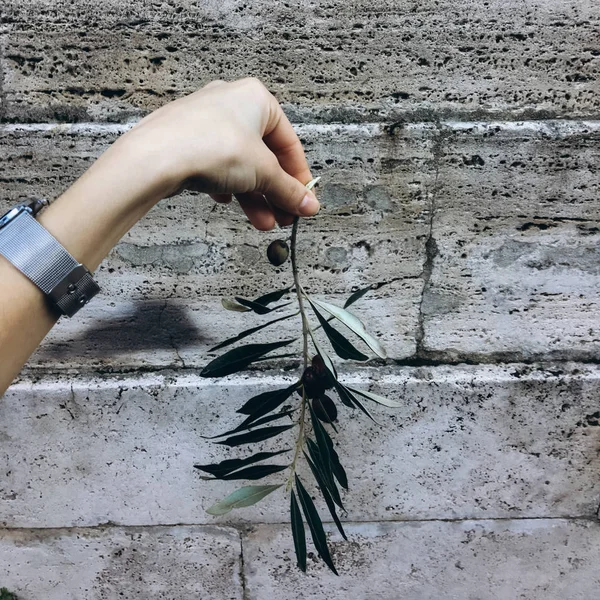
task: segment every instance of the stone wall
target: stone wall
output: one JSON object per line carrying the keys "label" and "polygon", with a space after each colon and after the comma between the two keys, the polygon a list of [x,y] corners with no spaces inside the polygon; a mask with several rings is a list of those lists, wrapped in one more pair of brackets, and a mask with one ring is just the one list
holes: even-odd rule
{"label": "stone wall", "polygon": [[[379,287],[354,307],[384,343],[390,357],[384,366],[341,367],[343,380],[372,388],[402,403],[399,409],[372,408],[380,427],[343,407],[336,442],[350,477],[350,492],[346,494],[348,543],[328,526],[340,577],[336,578],[313,556],[307,576],[296,571],[285,499],[281,494],[226,517],[212,518],[204,510],[237,486],[200,480],[192,465],[228,455],[202,438],[234,424],[233,409],[253,394],[292,381],[298,362],[282,361],[274,368],[216,381],[198,377],[213,345],[261,319],[222,311],[221,296],[254,296],[290,281],[288,272],[273,270],[263,258],[267,243],[282,234],[253,232],[240,211],[192,193],[163,201],[120,242],[97,272],[104,292],[75,319],[60,322],[0,404],[0,582],[24,600],[235,598],[496,599],[592,599],[598,592],[600,473],[600,201],[600,8],[590,0],[456,0],[316,2],[109,0],[100,5],[83,0],[4,0],[0,15],[0,209],[31,196],[57,197],[139,116],[214,79],[258,76],[279,97],[304,143],[313,172],[322,176],[320,216],[301,224],[300,245],[305,286],[324,299],[340,301],[356,288],[375,282]],[[281,336],[298,327],[287,321]]]}

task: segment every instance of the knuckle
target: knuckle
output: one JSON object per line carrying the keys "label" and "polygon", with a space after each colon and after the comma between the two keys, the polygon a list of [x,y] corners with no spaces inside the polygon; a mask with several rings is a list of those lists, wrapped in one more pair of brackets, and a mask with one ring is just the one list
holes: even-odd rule
{"label": "knuckle", "polygon": [[270,94],[267,88],[259,78],[255,77],[249,77],[242,80],[242,82],[246,85],[256,93],[265,96]]}

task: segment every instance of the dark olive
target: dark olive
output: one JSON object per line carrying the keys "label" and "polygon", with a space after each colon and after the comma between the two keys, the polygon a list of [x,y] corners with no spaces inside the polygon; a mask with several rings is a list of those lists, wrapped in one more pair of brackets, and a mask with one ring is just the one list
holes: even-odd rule
{"label": "dark olive", "polygon": [[333,387],[334,383],[333,377],[331,373],[327,368],[321,356],[317,354],[312,359],[312,366],[319,380],[325,389],[329,389]]}
{"label": "dark olive", "polygon": [[312,366],[308,366],[304,371],[302,377],[302,382],[307,398],[313,398],[322,394],[325,388],[316,373]]}
{"label": "dark olive", "polygon": [[337,419],[337,407],[331,398],[326,395],[314,398],[312,401],[312,408],[319,420],[326,423],[331,423]]}
{"label": "dark olive", "polygon": [[267,256],[270,263],[275,266],[279,266],[283,264],[288,258],[289,254],[289,248],[287,243],[283,240],[275,240],[270,243],[267,249]]}

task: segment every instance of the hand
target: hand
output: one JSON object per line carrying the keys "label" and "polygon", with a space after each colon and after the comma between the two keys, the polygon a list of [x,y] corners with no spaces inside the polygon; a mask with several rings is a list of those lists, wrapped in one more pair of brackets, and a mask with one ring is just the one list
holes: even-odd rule
{"label": "hand", "polygon": [[256,79],[249,78],[230,83],[215,81],[194,93],[170,103],[150,114],[122,137],[122,142],[128,141],[132,152],[141,147],[159,159],[159,184],[162,197],[172,196],[186,189],[208,193],[217,202],[230,202],[233,193],[254,226],[261,230],[271,230],[277,221],[281,226],[291,224],[295,215],[312,216],[319,210],[319,203],[312,192],[307,193],[304,186],[312,177],[299,139],[274,96]]}

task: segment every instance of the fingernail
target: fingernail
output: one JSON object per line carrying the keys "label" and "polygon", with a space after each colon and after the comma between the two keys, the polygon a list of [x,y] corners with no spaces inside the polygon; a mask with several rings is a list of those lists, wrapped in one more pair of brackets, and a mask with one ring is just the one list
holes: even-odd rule
{"label": "fingernail", "polygon": [[307,192],[298,208],[300,214],[306,216],[311,216],[317,213],[320,207],[319,203],[315,196]]}

